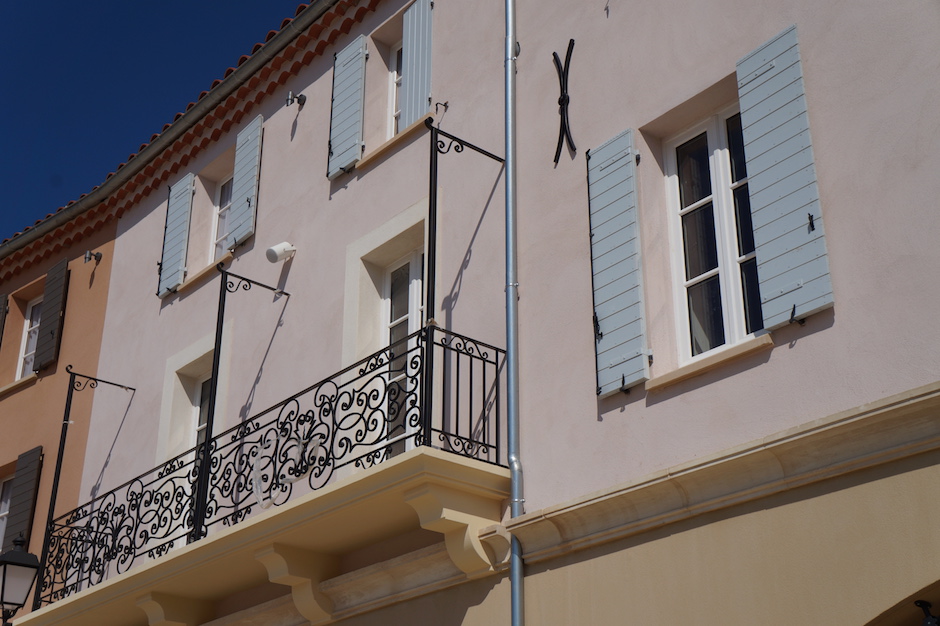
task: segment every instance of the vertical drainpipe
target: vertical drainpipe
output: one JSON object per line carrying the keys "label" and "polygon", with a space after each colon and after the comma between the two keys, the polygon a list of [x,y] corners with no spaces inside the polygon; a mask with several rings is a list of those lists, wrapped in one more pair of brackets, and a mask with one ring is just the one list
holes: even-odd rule
{"label": "vertical drainpipe", "polygon": [[[524,513],[523,474],[520,458],[519,431],[518,322],[518,292],[516,232],[516,158],[515,101],[515,78],[518,49],[515,20],[515,0],[505,0],[505,17],[506,27],[504,72],[505,76],[505,157],[506,171],[505,194],[506,280],[507,386],[507,437],[511,483],[511,517],[516,518]],[[517,537],[513,536],[511,542],[510,570],[511,592],[511,626],[522,626],[524,622],[523,566],[522,547]]]}

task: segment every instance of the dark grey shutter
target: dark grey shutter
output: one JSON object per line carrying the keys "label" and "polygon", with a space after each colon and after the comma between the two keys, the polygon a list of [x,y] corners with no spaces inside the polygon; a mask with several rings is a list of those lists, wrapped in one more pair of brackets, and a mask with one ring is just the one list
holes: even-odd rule
{"label": "dark grey shutter", "polygon": [[181,180],[171,187],[169,196],[158,290],[157,295],[163,297],[170,293],[184,281],[191,210],[192,206],[194,177],[193,173],[187,173]]}
{"label": "dark grey shutter", "polygon": [[363,109],[364,95],[365,63],[367,55],[367,39],[361,35],[336,55],[334,61],[333,90],[331,115],[330,140],[327,177],[332,179],[353,166],[360,159],[362,147]]}
{"label": "dark grey shutter", "polygon": [[243,242],[255,232],[256,210],[261,159],[262,129],[263,118],[260,114],[246,126],[237,136],[232,191],[232,204],[229,210],[231,223],[229,238],[225,247],[230,248]]}
{"label": "dark grey shutter", "polygon": [[399,128],[403,129],[425,116],[430,108],[431,80],[432,0],[416,0],[405,12],[403,18],[402,61],[402,81],[400,98],[401,112]]}
{"label": "dark grey shutter", "polygon": [[6,316],[8,312],[8,298],[6,294],[0,294],[0,346],[2,346],[2,342],[3,332],[5,326],[5,322]]}
{"label": "dark grey shutter", "polygon": [[12,486],[10,505],[2,546],[3,552],[13,548],[12,542],[21,532],[28,543],[29,540],[39,482],[42,460],[42,446],[37,447],[20,455],[17,460]]}
{"label": "dark grey shutter", "polygon": [[37,372],[49,366],[57,359],[63,325],[68,283],[68,260],[64,259],[50,270],[46,276],[40,321],[33,365],[33,370]]}
{"label": "dark grey shutter", "polygon": [[636,164],[632,130],[627,130],[596,149],[588,151],[588,183],[591,239],[595,337],[596,341],[597,393],[603,396],[648,379],[648,356],[642,288],[640,249],[638,234],[635,171]]}
{"label": "dark grey shutter", "polygon": [[810,133],[796,30],[794,25],[738,62],[737,75],[763,316],[765,328],[772,329],[785,325],[795,316],[801,318],[831,306],[833,299]]}

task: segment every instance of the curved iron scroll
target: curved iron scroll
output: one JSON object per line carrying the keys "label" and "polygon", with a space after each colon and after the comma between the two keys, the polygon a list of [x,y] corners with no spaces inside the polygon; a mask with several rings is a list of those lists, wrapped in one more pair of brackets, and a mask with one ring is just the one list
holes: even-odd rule
{"label": "curved iron scroll", "polygon": [[553,163],[558,164],[564,142],[566,142],[570,150],[577,151],[570,132],[570,126],[568,114],[568,107],[570,100],[568,93],[568,76],[571,57],[575,40],[570,38],[563,67],[557,52],[553,52],[553,61],[559,77],[560,93],[558,101],[559,106],[560,124],[559,135]]}

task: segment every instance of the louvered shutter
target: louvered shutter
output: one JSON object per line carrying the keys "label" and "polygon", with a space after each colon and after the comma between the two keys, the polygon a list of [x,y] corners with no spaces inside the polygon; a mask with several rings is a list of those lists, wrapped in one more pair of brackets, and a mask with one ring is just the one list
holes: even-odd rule
{"label": "louvered shutter", "polygon": [[262,129],[263,118],[260,114],[246,126],[237,136],[232,192],[232,204],[229,209],[231,226],[225,248],[231,248],[243,242],[254,233],[256,217],[259,177],[261,161]]}
{"label": "louvered shutter", "polygon": [[738,62],[737,75],[762,307],[765,328],[774,329],[787,324],[794,314],[798,319],[833,305],[833,298],[808,120],[796,30],[794,25]]}
{"label": "louvered shutter", "polygon": [[8,312],[8,298],[6,294],[0,294],[0,346],[2,346],[2,342],[3,332],[5,326],[5,322],[6,316]]}
{"label": "louvered shutter", "polygon": [[39,479],[42,462],[42,447],[39,446],[18,456],[16,464],[11,493],[10,506],[6,526],[2,540],[3,551],[11,550],[13,546],[12,541],[22,532],[24,539],[29,540],[39,483]]}
{"label": "louvered shutter", "polygon": [[367,46],[366,38],[362,34],[335,56],[334,63],[333,88],[328,167],[327,177],[332,179],[353,166],[361,156],[362,140],[365,65]]}
{"label": "louvered shutter", "polygon": [[68,283],[68,261],[64,259],[53,267],[47,274],[46,278],[42,303],[42,309],[33,364],[33,370],[37,372],[49,366],[57,359],[63,325]]}
{"label": "louvered shutter", "polygon": [[193,173],[188,173],[181,180],[171,187],[169,196],[159,282],[157,295],[163,297],[175,290],[183,281],[185,274],[185,269],[192,202],[194,177]]}
{"label": "louvered shutter", "polygon": [[432,5],[431,0],[416,0],[405,12],[403,18],[402,61],[402,81],[400,97],[401,113],[399,127],[403,129],[425,116],[430,109],[431,85],[431,55],[432,25],[431,21]]}
{"label": "louvered shutter", "polygon": [[632,130],[627,130],[596,149],[588,151],[588,178],[597,374],[597,394],[603,396],[649,379],[648,356],[643,303],[635,176],[636,165]]}

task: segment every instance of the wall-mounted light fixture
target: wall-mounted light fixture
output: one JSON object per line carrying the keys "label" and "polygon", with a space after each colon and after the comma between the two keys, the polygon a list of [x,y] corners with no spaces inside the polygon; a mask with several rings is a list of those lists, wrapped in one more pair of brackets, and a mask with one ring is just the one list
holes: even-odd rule
{"label": "wall-mounted light fixture", "polygon": [[296,101],[301,108],[305,104],[306,96],[302,94],[295,94],[291,91],[289,91],[288,96],[286,100],[286,105],[290,106]]}
{"label": "wall-mounted light fixture", "polygon": [[24,606],[35,581],[40,567],[39,559],[34,555],[25,551],[24,547],[26,542],[21,535],[13,540],[14,548],[0,555],[0,606],[2,613],[3,626],[9,626],[10,620],[17,611]]}
{"label": "wall-mounted light fixture", "polygon": [[937,617],[932,615],[929,609],[933,606],[930,602],[923,600],[918,600],[914,602],[915,606],[922,609],[925,616],[921,626],[938,626],[939,622]]}
{"label": "wall-mounted light fixture", "polygon": [[269,262],[274,263],[292,258],[296,252],[296,248],[291,244],[287,242],[283,242],[267,249],[266,253],[266,257]]}
{"label": "wall-mounted light fixture", "polygon": [[89,250],[85,252],[84,259],[85,263],[89,262],[94,258],[96,265],[101,262],[102,256],[101,252],[93,252]]}

